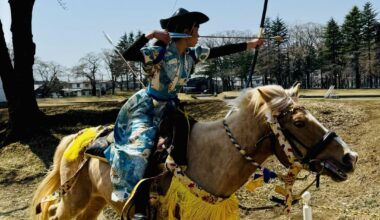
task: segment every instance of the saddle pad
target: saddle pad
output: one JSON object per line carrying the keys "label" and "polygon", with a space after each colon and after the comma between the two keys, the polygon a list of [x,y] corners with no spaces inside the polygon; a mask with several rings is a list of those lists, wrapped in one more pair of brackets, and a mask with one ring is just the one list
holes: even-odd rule
{"label": "saddle pad", "polygon": [[97,135],[99,131],[99,127],[90,127],[92,128],[87,128],[80,131],[72,142],[65,151],[63,155],[66,160],[71,161],[75,160],[78,156],[82,149],[86,147]]}

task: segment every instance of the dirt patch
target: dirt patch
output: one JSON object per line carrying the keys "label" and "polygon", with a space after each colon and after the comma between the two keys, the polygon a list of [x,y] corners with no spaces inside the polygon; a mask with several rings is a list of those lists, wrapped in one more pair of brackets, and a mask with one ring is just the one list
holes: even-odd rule
{"label": "dirt patch", "polygon": [[[376,219],[372,216],[364,214],[356,215],[352,211],[369,211],[373,213],[380,213],[380,177],[378,168],[380,159],[379,153],[380,149],[378,145],[380,138],[379,132],[380,128],[380,101],[302,100],[301,102],[328,128],[337,132],[353,149],[359,153],[359,159],[355,173],[346,181],[342,183],[336,183],[326,177],[322,177],[320,189],[311,188],[314,219]],[[50,166],[54,149],[62,136],[76,132],[83,128],[96,125],[113,123],[122,102],[108,102],[85,105],[77,105],[53,107],[46,107],[42,110],[50,117],[49,124],[49,135],[35,138],[26,143],[14,143],[0,149],[0,219],[28,219],[28,210],[29,202],[38,183],[46,173]],[[213,120],[223,117],[228,110],[224,102],[212,100],[189,100],[185,102],[186,108],[193,117],[199,120]],[[274,193],[274,185],[279,183],[274,182],[274,184],[265,186],[253,192],[246,191],[244,187],[237,193],[240,203],[244,207],[249,208],[273,204],[268,200]],[[302,219],[302,205],[296,205],[289,216],[282,216],[280,210],[250,211],[241,209],[241,219]],[[280,172],[284,169],[273,157],[266,166]],[[306,180],[298,182],[295,191],[299,190],[313,179],[310,177]],[[335,207],[342,210],[328,210],[317,206]],[[106,217],[111,220],[112,212],[107,211]],[[1,117],[0,123],[4,123],[5,117]],[[342,212],[343,208],[350,211]]]}

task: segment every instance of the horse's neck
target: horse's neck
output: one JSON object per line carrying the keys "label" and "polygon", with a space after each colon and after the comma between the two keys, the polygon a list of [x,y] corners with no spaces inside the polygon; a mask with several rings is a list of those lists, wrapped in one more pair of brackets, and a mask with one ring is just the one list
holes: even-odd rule
{"label": "horse's neck", "polygon": [[[229,196],[240,188],[254,171],[256,167],[249,163],[239,152],[231,142],[224,128],[222,121],[219,120],[214,122],[200,123],[195,124],[190,136],[188,148],[188,168],[186,172],[189,177],[208,192],[218,196]],[[236,113],[227,118],[227,123],[238,143],[245,148],[252,148],[268,129],[264,127],[264,120],[253,118],[242,113]],[[270,141],[266,139],[256,152],[252,156],[256,162],[261,163],[271,154],[269,147],[263,145],[269,145]]]}

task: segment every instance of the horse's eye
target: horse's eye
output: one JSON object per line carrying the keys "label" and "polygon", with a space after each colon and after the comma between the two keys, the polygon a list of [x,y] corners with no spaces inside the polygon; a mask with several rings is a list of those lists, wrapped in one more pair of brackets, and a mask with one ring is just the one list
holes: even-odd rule
{"label": "horse's eye", "polygon": [[302,121],[296,121],[293,123],[296,127],[300,128],[305,127],[305,123]]}

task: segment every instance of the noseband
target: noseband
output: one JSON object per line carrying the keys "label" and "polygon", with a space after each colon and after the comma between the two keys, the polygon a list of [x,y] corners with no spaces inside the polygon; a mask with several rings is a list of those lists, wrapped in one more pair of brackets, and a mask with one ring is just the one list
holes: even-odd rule
{"label": "noseband", "polygon": [[[288,140],[294,140],[299,143],[305,148],[307,149],[307,152],[305,156],[301,157],[300,161],[301,161],[302,164],[309,164],[313,161],[314,161],[316,157],[320,154],[335,137],[338,137],[336,133],[333,131],[328,131],[323,137],[320,141],[311,148],[309,148],[288,131],[285,129],[283,129],[284,135]],[[292,147],[297,151],[299,151],[296,147]]]}

